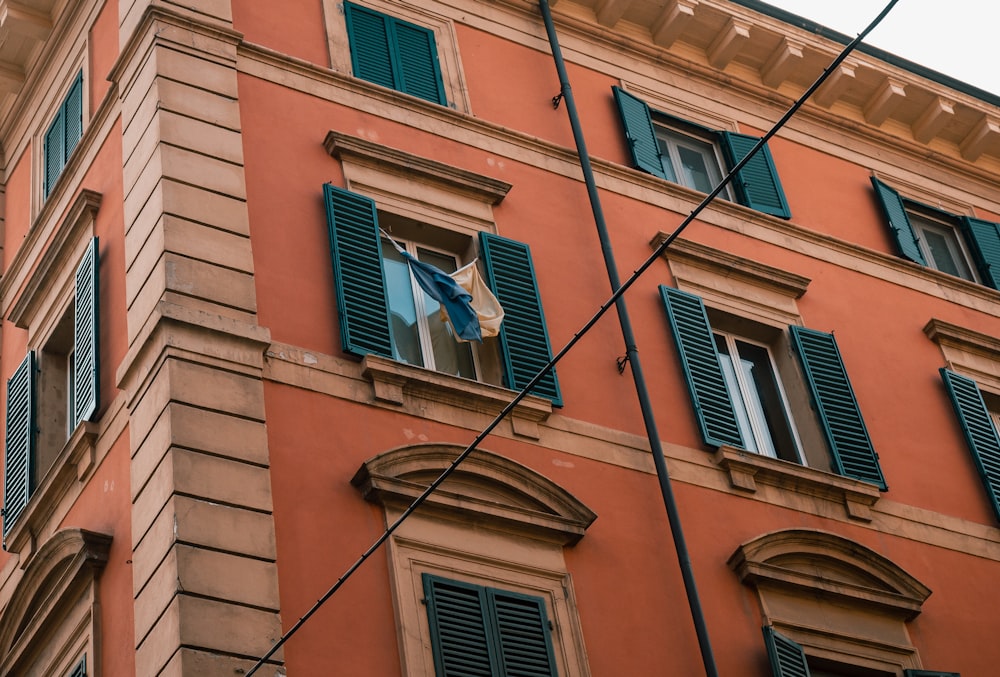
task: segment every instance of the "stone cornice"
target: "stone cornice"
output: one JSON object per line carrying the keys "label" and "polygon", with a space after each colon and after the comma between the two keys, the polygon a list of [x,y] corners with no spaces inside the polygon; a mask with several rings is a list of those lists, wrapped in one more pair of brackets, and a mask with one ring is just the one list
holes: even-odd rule
{"label": "stone cornice", "polygon": [[1000,339],[938,319],[933,318],[924,326],[923,330],[927,337],[940,345],[949,344],[969,352],[977,352],[992,359],[1000,361]]}
{"label": "stone cornice", "polygon": [[324,146],[330,155],[343,161],[353,161],[405,175],[423,183],[431,183],[493,205],[499,205],[513,186],[509,183],[360,138],[334,131],[329,131],[324,141]]}
{"label": "stone cornice", "polygon": [[[47,236],[50,229],[38,227],[31,230],[18,249],[10,266],[0,281],[0,300],[9,320],[21,328],[27,328],[46,300],[43,290],[53,284],[57,276],[70,265],[75,271],[75,263],[71,258],[79,241],[89,229],[91,235],[102,197],[100,193],[85,189],[81,191],[64,218],[62,227],[56,229],[52,240],[40,256],[37,249],[42,243],[43,234]],[[29,268],[34,261],[38,261],[33,270]]]}

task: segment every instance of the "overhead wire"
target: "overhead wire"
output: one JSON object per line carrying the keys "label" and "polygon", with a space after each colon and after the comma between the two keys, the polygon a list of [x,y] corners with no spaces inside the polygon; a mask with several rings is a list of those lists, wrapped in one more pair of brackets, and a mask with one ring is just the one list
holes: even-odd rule
{"label": "overhead wire", "polygon": [[548,374],[565,355],[571,350],[638,280],[697,217],[733,180],[738,173],[795,114],[835,70],[882,21],[900,0],[890,0],[872,22],[848,44],[782,116],[730,170],[716,186],[654,250],[612,294],[572,337],[538,372],[473,440],[383,532],[314,604],[309,610],[298,619],[246,673],[246,677],[252,677],[350,578],[389,538],[454,472],[476,449],[479,445]]}

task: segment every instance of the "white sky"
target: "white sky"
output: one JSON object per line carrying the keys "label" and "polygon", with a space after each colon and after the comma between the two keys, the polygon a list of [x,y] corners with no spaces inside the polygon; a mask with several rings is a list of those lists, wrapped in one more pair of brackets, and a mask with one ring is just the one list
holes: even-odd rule
{"label": "white sky", "polygon": [[[1000,65],[996,52],[996,32],[1000,17],[1000,2],[993,0],[900,0],[883,21],[866,39],[867,43],[1000,96]],[[768,3],[809,19],[853,38],[861,32],[887,4],[887,0],[763,0]]]}

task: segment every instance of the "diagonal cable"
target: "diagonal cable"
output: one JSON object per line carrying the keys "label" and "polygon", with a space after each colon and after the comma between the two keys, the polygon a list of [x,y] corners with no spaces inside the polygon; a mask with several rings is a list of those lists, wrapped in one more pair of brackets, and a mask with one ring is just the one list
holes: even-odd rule
{"label": "diagonal cable", "polygon": [[604,315],[615,303],[646,271],[695,219],[725,188],[762,147],[785,125],[835,70],[857,47],[864,39],[889,13],[900,0],[890,0],[875,19],[849,43],[814,82],[740,161],[735,164],[717,186],[697,205],[677,228],[657,246],[653,253],[643,262],[599,308],[596,312],[527,384],[447,467],[336,581],[312,607],[290,627],[245,675],[250,677],[310,619],[388,539],[441,485],[479,445]]}

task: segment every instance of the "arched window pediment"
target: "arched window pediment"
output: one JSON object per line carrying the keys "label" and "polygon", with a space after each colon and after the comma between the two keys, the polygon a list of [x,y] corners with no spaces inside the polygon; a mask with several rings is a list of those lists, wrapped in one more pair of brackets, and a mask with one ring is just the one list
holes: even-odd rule
{"label": "arched window pediment", "polygon": [[[485,524],[568,545],[578,542],[597,515],[566,490],[538,473],[520,464],[488,451],[475,450],[425,503],[424,508],[446,518]],[[386,506],[407,507],[464,449],[455,445],[427,444],[390,450],[365,461],[352,480],[365,499]]]}
{"label": "arched window pediment", "polygon": [[892,561],[871,549],[838,535],[818,530],[789,529],[766,534],[740,545],[729,559],[729,565],[737,574],[742,582],[758,587],[767,586],[797,589],[804,594],[883,611],[907,621],[919,614],[923,603],[932,591]]}

